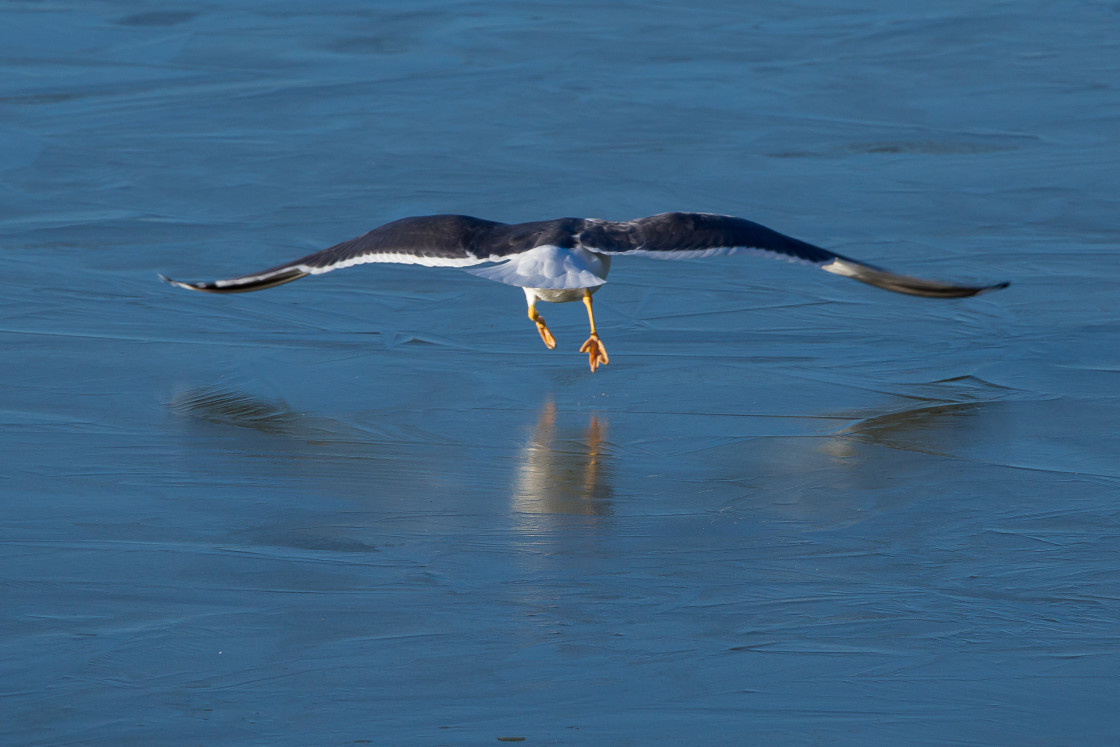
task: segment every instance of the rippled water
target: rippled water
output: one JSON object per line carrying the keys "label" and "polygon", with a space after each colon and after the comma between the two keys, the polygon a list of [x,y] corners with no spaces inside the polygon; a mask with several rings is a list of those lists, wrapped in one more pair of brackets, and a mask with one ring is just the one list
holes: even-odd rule
{"label": "rippled water", "polygon": [[[201,2],[167,4],[10,2],[0,6],[0,423],[0,699],[0,740],[10,744],[477,744],[518,737],[537,744],[815,743],[1087,744],[1108,741],[1120,726],[1115,682],[1120,666],[1120,325],[1117,321],[1120,169],[1120,13],[1114,3],[735,3]],[[577,349],[587,330],[578,304],[544,308],[561,349],[547,352],[525,315],[521,292],[455,271],[402,266],[362,267],[243,297],[192,295],[156,282],[156,272],[203,280],[265,268],[407,215],[452,212],[510,221],[581,215],[620,219],[678,209],[736,214],[891,269],[945,279],[1013,282],[1008,291],[950,303],[896,296],[804,268],[747,257],[676,263],[620,258],[595,308],[612,363],[592,376]]]}

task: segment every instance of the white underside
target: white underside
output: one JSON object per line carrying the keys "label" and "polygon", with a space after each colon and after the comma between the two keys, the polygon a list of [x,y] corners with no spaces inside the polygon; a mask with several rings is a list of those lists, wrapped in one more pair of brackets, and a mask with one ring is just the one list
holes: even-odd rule
{"label": "white underside", "polygon": [[552,303],[578,302],[583,299],[585,292],[593,294],[598,291],[600,286],[586,288],[564,289],[523,288],[528,306],[533,306],[537,300]]}
{"label": "white underside", "polygon": [[473,268],[466,271],[472,274],[501,283],[527,288],[553,290],[590,288],[605,284],[611,258],[580,247],[568,249],[550,245],[544,245],[510,257],[493,266]]}

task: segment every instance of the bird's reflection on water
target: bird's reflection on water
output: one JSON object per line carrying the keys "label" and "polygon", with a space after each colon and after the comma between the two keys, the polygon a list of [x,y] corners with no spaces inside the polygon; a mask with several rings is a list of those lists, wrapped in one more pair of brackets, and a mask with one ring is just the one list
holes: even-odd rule
{"label": "bird's reflection on water", "polygon": [[[481,446],[460,433],[479,411],[413,412],[409,423],[424,424],[424,430],[386,429],[389,421],[399,424],[400,413],[366,413],[352,421],[296,412],[282,401],[263,400],[238,390],[214,388],[184,391],[169,404],[177,414],[229,429],[222,445],[229,471],[256,468],[239,460],[238,453],[255,465],[261,456],[271,457],[268,476],[255,478],[277,485],[311,486],[325,496],[348,497],[368,506],[420,505],[437,491],[453,486],[453,495],[437,500],[444,509],[476,510],[485,505],[509,512],[516,532],[534,536],[568,523],[563,517],[609,518],[618,510],[618,460],[655,472],[646,455],[616,450],[608,439],[608,417],[545,400],[536,410],[497,410],[486,415],[495,428],[507,427],[507,436]],[[706,450],[656,484],[626,485],[628,490],[674,491],[673,508],[721,494],[727,506],[744,500],[755,512],[771,510],[827,526],[865,518],[922,492],[913,487],[931,481],[944,464],[926,455],[1004,461],[1009,457],[986,446],[1009,428],[1007,406],[997,402],[925,403],[911,409],[886,413],[868,410],[829,434],[780,437],[769,431]],[[626,425],[653,428],[646,420],[634,415]],[[190,439],[185,459],[196,453],[198,440]],[[213,454],[201,454],[212,470]],[[573,522],[587,529],[600,523]]]}
{"label": "bird's reflection on water", "polygon": [[705,469],[717,491],[722,484],[730,495],[725,506],[738,507],[755,517],[776,516],[819,528],[833,528],[873,517],[926,495],[928,486],[939,485],[939,476],[946,468],[945,458],[974,458],[977,442],[1004,434],[1007,424],[998,402],[934,403],[927,401],[909,409],[891,412],[868,408],[839,417],[827,413],[818,416],[817,423],[837,422],[833,429],[816,433],[811,423],[801,433],[775,434],[759,423],[759,434],[711,449],[704,455]]}
{"label": "bird's reflection on water", "polygon": [[991,411],[990,403],[980,402],[931,405],[865,418],[835,434],[841,439],[851,439],[901,450],[932,454],[950,453],[963,441],[969,441],[976,429],[984,427],[985,421],[978,417],[986,410]]}
{"label": "bird's reflection on water", "polygon": [[225,389],[204,387],[187,390],[176,395],[169,404],[170,409],[178,414],[213,423],[252,429],[263,433],[281,435],[294,435],[298,432],[300,418],[282,403],[268,402],[241,392]]}
{"label": "bird's reflection on water", "polygon": [[555,403],[549,399],[541,409],[534,431],[520,454],[513,489],[513,509],[520,512],[541,514],[610,515],[612,490],[610,483],[609,456],[604,448],[608,422],[601,415],[591,414],[585,429],[575,425],[559,424]]}
{"label": "bird's reflection on water", "polygon": [[361,424],[294,412],[284,401],[266,401],[247,393],[223,388],[196,388],[179,393],[168,405],[178,415],[220,426],[229,426],[280,439],[269,446],[254,440],[254,453],[266,447],[284,462],[280,469],[295,477],[330,481],[336,489],[351,492],[350,482],[360,482],[363,495],[370,485],[394,485],[406,494],[417,491],[435,475],[448,479],[465,480],[484,491],[496,464],[498,484],[509,486],[512,511],[519,514],[546,514],[603,516],[611,514],[610,456],[606,441],[608,422],[602,415],[559,411],[553,401],[547,400],[537,412],[535,426],[512,452],[500,447],[483,461],[471,461],[469,450],[450,448],[446,443],[440,450],[429,449],[424,441],[386,437],[375,430],[376,423]]}

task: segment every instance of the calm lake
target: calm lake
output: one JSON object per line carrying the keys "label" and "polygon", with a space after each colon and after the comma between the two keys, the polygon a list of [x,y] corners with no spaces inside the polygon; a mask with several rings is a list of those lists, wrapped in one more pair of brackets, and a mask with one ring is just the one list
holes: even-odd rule
{"label": "calm lake", "polygon": [[[1120,12],[1117,2],[695,2],[258,0],[155,2],[14,0],[0,6],[0,742],[10,745],[381,744],[829,744],[1103,744],[1120,732]],[[186,293],[157,280],[231,277],[285,262],[407,215],[458,213],[511,222],[580,215],[622,220],[673,209],[732,214],[901,273],[964,282],[1012,281],[1009,290],[951,302],[899,296],[805,267],[749,256],[666,262],[621,256],[595,307],[611,362],[592,375],[579,349],[588,324],[580,304],[541,305],[560,347],[543,347],[518,290],[447,268],[371,264],[248,295]]]}

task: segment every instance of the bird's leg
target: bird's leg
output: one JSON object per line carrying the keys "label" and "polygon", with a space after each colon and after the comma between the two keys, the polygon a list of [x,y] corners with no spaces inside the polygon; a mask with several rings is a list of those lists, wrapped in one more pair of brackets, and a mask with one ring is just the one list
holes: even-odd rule
{"label": "bird's leg", "polygon": [[555,339],[547,327],[544,318],[535,310],[535,303],[530,302],[528,309],[528,316],[536,325],[539,333],[545,345],[550,349],[555,349],[556,345]]}
{"label": "bird's leg", "polygon": [[591,294],[590,290],[585,290],[582,299],[588,313],[590,325],[590,336],[580,349],[580,352],[588,353],[591,372],[595,372],[600,364],[606,365],[610,362],[604,345],[597,334],[593,315]]}

